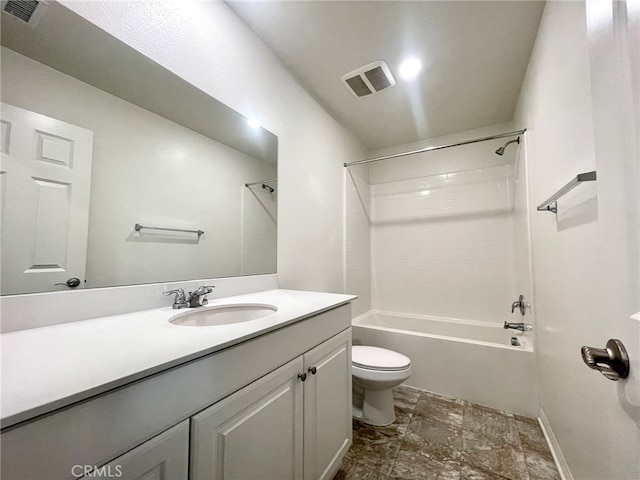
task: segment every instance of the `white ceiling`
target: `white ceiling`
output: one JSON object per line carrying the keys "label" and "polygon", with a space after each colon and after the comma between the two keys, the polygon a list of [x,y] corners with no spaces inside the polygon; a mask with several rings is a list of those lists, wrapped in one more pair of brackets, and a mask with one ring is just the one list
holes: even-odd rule
{"label": "white ceiling", "polygon": [[[373,150],[505,122],[512,118],[544,5],[542,1],[274,1],[227,0],[230,6],[275,53],[313,96],[369,149]],[[345,88],[339,79],[347,72],[379,59],[386,60],[398,84],[377,94],[355,99]],[[397,74],[399,63],[408,56],[420,58],[424,66],[420,77],[413,81],[402,81]]]}

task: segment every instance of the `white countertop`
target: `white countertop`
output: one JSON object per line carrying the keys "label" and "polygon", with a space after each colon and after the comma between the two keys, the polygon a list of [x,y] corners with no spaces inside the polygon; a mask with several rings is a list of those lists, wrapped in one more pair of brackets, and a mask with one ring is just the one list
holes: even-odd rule
{"label": "white countertop", "polygon": [[278,311],[266,317],[242,323],[210,327],[177,326],[168,322],[170,318],[185,311],[168,307],[8,333],[0,335],[1,355],[1,415],[3,428],[52,411],[205,355],[212,353],[354,300],[356,296],[287,290],[270,290],[261,292],[217,299],[209,298],[208,307],[242,303],[258,303],[275,305]]}

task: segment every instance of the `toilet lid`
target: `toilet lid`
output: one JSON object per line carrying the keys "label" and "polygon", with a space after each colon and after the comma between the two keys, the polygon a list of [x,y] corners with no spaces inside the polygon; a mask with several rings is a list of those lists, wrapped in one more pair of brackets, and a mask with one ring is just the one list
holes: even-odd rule
{"label": "toilet lid", "polygon": [[370,346],[352,346],[352,364],[358,367],[367,369],[388,371],[403,370],[410,366],[410,359],[404,355],[393,351],[382,348]]}

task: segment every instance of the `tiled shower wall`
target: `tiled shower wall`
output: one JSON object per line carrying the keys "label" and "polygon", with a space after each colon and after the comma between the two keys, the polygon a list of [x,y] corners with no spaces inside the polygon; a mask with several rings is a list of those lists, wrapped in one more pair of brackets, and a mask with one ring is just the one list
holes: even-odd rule
{"label": "tiled shower wall", "polygon": [[[347,194],[346,291],[362,296],[353,316],[366,312],[369,301],[372,309],[492,322],[521,321],[510,313],[510,305],[522,292],[528,300],[531,296],[525,163],[519,159],[522,145],[510,145],[504,156],[496,156],[493,151],[506,140],[496,140],[391,160],[350,168],[346,178]],[[482,135],[466,132],[465,139]],[[412,146],[403,146],[402,151],[412,150]]]}
{"label": "tiled shower wall", "polygon": [[372,186],[373,308],[387,311],[426,314],[443,317],[501,322],[512,296],[513,277],[511,191],[513,165],[502,165],[382,184]]}

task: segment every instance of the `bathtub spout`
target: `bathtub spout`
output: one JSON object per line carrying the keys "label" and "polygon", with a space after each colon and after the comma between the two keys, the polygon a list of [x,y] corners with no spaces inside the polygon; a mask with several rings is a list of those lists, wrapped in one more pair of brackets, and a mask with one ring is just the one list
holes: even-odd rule
{"label": "bathtub spout", "polygon": [[505,321],[504,324],[503,328],[506,329],[511,329],[518,330],[523,332],[528,331],[532,331],[534,327],[530,324],[522,323],[509,323]]}

